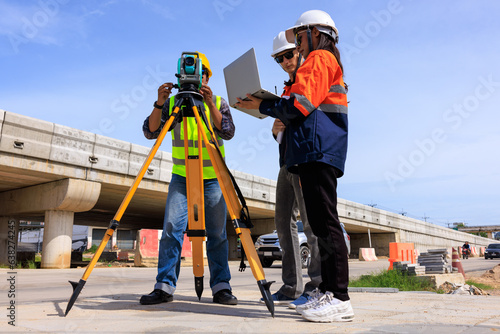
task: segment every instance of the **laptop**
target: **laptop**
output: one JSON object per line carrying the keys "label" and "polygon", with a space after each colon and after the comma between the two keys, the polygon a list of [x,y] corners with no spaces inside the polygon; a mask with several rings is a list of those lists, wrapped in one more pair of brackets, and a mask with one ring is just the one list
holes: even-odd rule
{"label": "laptop", "polygon": [[261,88],[260,80],[254,48],[252,48],[223,69],[224,73],[227,92],[230,106],[252,116],[262,119],[268,116],[260,113],[258,109],[245,109],[234,106],[238,102],[237,98],[247,99],[246,94],[250,94],[256,97],[267,100],[275,100],[281,97],[277,95]]}

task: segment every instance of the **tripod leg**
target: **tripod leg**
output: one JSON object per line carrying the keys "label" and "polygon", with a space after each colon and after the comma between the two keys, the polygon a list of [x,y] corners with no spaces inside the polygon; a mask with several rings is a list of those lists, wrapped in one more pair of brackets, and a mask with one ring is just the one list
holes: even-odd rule
{"label": "tripod leg", "polygon": [[[212,144],[208,139],[205,132],[202,130],[203,139],[208,152],[228,208],[228,212],[235,228],[236,233],[240,238],[243,248],[248,259],[254,276],[257,281],[260,291],[268,309],[274,318],[274,305],[269,288],[272,282],[266,282],[264,271],[253,243],[251,236],[250,229],[240,224],[240,214],[242,207],[237,195],[226,165],[216,146],[216,139]],[[197,107],[193,105],[194,114],[198,124],[202,124],[201,118]],[[213,134],[213,130],[210,132]]]}
{"label": "tripod leg", "polygon": [[105,233],[105,235],[92,259],[88,265],[82,277],[78,283],[70,281],[73,288],[73,293],[69,301],[65,312],[65,316],[68,314],[86,282],[102,253],[107,243],[118,226],[121,219],[147,170],[158,150],[166,134],[181,108],[175,107],[173,111],[156,140],[156,141],[133,183],[129,189],[119,208]]}
{"label": "tripod leg", "polygon": [[187,136],[187,125],[188,121],[185,116],[183,123],[185,136],[184,138],[186,177],[186,191],[188,207],[188,227],[187,234],[192,245],[193,267],[193,271],[195,282],[195,291],[200,300],[203,290],[203,276],[204,272],[203,249],[203,241],[205,241],[205,225],[204,188],[202,168],[203,168],[203,162],[201,149],[202,145],[200,130],[198,128],[198,152],[195,154],[190,154]]}

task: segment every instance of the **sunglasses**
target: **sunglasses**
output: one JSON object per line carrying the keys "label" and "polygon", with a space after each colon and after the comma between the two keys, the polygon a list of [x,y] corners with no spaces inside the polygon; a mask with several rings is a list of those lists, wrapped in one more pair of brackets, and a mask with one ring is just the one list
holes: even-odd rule
{"label": "sunglasses", "polygon": [[208,72],[207,69],[203,68],[202,69],[202,75],[203,75],[207,74],[208,76]]}
{"label": "sunglasses", "polygon": [[284,54],[279,56],[277,56],[274,58],[277,63],[282,63],[284,59],[284,57],[289,60],[293,58],[294,56],[294,55],[293,51],[289,51]]}
{"label": "sunglasses", "polygon": [[295,33],[295,44],[298,48],[302,43],[302,36],[299,36],[301,33],[305,31],[306,30],[300,30]]}

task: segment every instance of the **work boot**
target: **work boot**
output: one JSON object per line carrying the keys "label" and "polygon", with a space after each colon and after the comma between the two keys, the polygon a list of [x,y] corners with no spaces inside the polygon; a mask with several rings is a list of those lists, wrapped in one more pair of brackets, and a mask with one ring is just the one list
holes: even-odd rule
{"label": "work boot", "polygon": [[161,303],[166,302],[170,302],[173,300],[173,296],[167,293],[160,289],[154,289],[151,293],[147,295],[143,295],[140,300],[140,304],[145,305],[152,305]]}
{"label": "work boot", "polygon": [[213,297],[213,302],[216,303],[228,305],[237,305],[238,300],[237,299],[232,293],[229,289],[225,289],[218,291]]}

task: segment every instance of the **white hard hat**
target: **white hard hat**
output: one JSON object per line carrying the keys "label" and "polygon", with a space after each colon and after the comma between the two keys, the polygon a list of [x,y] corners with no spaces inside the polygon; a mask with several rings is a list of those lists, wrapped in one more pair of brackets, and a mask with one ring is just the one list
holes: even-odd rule
{"label": "white hard hat", "polygon": [[329,14],[323,11],[319,10],[311,10],[303,13],[296,22],[294,26],[286,30],[286,38],[288,42],[293,43],[295,38],[294,34],[296,29],[303,27],[312,27],[316,26],[319,31],[327,34],[333,37],[336,42],[338,38],[338,31],[333,20]]}
{"label": "white hard hat", "polygon": [[286,38],[285,33],[286,32],[282,31],[273,39],[273,52],[271,53],[271,57],[274,57],[275,55],[287,50],[291,49],[295,49],[295,44],[293,43],[289,43]]}

